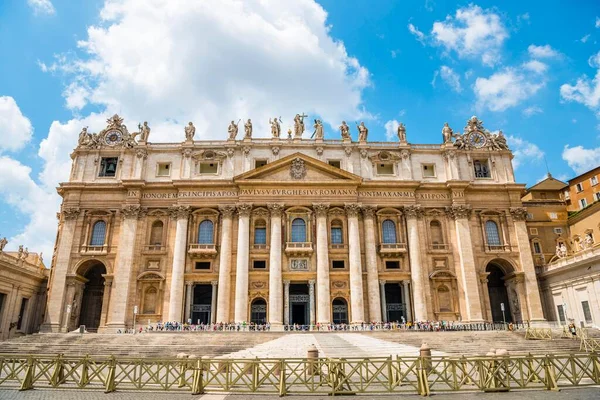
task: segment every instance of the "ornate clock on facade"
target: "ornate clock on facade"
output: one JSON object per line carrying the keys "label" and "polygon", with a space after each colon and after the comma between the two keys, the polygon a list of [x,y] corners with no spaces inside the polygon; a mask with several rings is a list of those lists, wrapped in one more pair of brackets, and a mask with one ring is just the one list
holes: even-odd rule
{"label": "ornate clock on facade", "polygon": [[487,140],[484,134],[480,132],[476,131],[471,133],[470,132],[468,140],[471,145],[476,148],[480,148],[484,146],[485,146]]}
{"label": "ornate clock on facade", "polygon": [[122,141],[122,134],[120,131],[116,130],[111,130],[106,133],[104,140],[107,145],[112,146],[116,145]]}

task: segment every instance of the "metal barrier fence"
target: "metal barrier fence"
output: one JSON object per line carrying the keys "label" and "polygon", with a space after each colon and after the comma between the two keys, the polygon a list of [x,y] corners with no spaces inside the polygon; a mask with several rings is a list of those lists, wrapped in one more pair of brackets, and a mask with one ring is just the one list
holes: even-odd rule
{"label": "metal barrier fence", "polygon": [[583,354],[468,357],[400,357],[353,359],[231,359],[188,358],[178,359],[139,359],[129,358],[0,355],[0,386],[24,390],[43,387],[103,390],[108,393],[117,390],[179,391],[195,394],[226,392],[230,393],[299,394],[371,394],[384,393],[428,395],[432,393],[455,391],[507,391],[515,389],[557,390],[561,388],[600,384],[600,363],[596,353]]}

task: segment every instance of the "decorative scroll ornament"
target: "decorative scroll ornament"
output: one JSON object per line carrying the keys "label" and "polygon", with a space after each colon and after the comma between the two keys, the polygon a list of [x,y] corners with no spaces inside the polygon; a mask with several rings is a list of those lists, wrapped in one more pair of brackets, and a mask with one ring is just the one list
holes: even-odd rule
{"label": "decorative scroll ornament", "polygon": [[285,207],[284,204],[276,203],[269,203],[268,202],[267,207],[270,211],[271,217],[281,217]]}
{"label": "decorative scroll ornament", "polygon": [[223,216],[224,217],[232,217],[236,209],[235,206],[231,205],[225,205],[217,207]]}
{"label": "decorative scroll ornament", "polygon": [[423,215],[424,211],[420,205],[408,205],[404,207],[403,211],[407,218],[419,218]]}
{"label": "decorative scroll ornament", "polygon": [[348,217],[358,217],[359,213],[361,209],[361,205],[357,203],[346,203],[344,206]]}
{"label": "decorative scroll ornament", "polygon": [[122,217],[125,219],[132,219],[141,218],[147,215],[147,209],[143,208],[138,205],[127,205],[122,208],[121,213]]}
{"label": "decorative scroll ornament", "polygon": [[[369,156],[369,158],[373,164],[384,162],[397,161],[401,159],[401,156],[395,153],[393,153],[385,150],[383,151],[377,152],[376,154]],[[408,152],[409,151],[405,150],[404,149],[402,153],[406,152],[407,154]]]}
{"label": "decorative scroll ornament", "polygon": [[525,221],[527,218],[527,210],[523,207],[511,207],[510,210],[513,220],[518,221]]}
{"label": "decorative scroll ornament", "polygon": [[377,206],[369,205],[363,205],[362,207],[362,211],[364,216],[365,217],[371,218],[375,216],[374,215],[377,209]]}
{"label": "decorative scroll ornament", "polygon": [[169,208],[169,213],[171,218],[174,219],[188,219],[191,212],[191,207],[189,206],[178,205],[180,206],[174,206]]}
{"label": "decorative scroll ornament", "polygon": [[73,220],[77,219],[80,213],[80,209],[76,208],[68,208],[62,210],[62,215],[65,220]]}
{"label": "decorative scroll ornament", "polygon": [[451,143],[451,139],[454,139],[454,146],[461,150],[468,150],[486,148],[493,150],[509,150],[505,137],[502,131],[499,131],[497,135],[491,133],[483,127],[483,121],[479,120],[476,116],[472,116],[467,122],[463,134],[455,134],[449,127],[445,126],[443,131],[444,143]]}
{"label": "decorative scroll ornament", "polygon": [[123,119],[116,114],[107,119],[107,127],[98,133],[88,133],[87,126],[83,128],[79,135],[78,143],[78,147],[93,149],[98,149],[105,146],[131,148],[137,146],[136,136],[140,135],[145,142],[149,137],[150,129],[146,122],[143,126],[139,125],[141,131],[130,134],[127,128],[123,123]]}
{"label": "decorative scroll ornament", "polygon": [[466,205],[455,205],[447,207],[446,208],[446,212],[450,217],[454,219],[469,218],[471,214],[472,210],[470,206]]}
{"label": "decorative scroll ornament", "polygon": [[240,203],[242,204],[237,204],[236,206],[239,216],[249,216],[251,212],[252,208],[252,204],[244,203]]}
{"label": "decorative scroll ornament", "polygon": [[304,259],[292,259],[290,262],[290,270],[295,271],[308,271],[309,269],[308,264],[308,260]]}
{"label": "decorative scroll ornament", "polygon": [[307,172],[307,171],[304,160],[300,159],[301,158],[297,158],[292,161],[290,168],[290,176],[294,179],[302,179],[306,176]]}
{"label": "decorative scroll ornament", "polygon": [[313,203],[313,207],[317,216],[318,217],[322,217],[327,215],[327,211],[329,210],[330,204],[328,203]]}

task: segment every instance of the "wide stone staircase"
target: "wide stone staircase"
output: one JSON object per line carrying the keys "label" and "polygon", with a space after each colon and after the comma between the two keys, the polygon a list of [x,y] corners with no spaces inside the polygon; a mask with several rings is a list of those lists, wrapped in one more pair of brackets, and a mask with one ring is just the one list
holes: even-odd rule
{"label": "wide stone staircase", "polygon": [[[274,332],[204,332],[121,334],[36,334],[0,342],[0,354],[16,354],[55,355],[60,353],[72,356],[94,355],[144,357],[173,357],[179,353],[194,354],[198,356],[261,357],[304,357],[309,344],[315,344],[321,351],[321,356],[345,357],[376,356],[394,354],[418,356],[418,347],[425,341],[436,355],[485,355],[491,348],[506,349],[512,354],[553,354],[579,352],[579,340],[566,339],[542,340],[525,340],[523,332],[482,331],[478,332],[428,332],[384,331],[362,332],[316,332],[296,333]],[[592,332],[592,336],[597,336],[598,332]]]}

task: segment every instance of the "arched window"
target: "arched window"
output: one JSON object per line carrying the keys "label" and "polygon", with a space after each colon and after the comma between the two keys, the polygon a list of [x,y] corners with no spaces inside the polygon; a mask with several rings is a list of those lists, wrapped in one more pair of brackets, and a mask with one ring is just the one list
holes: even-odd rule
{"label": "arched window", "polygon": [[213,244],[213,222],[209,220],[205,220],[200,223],[198,230],[198,244]]}
{"label": "arched window", "polygon": [[90,243],[91,246],[103,246],[105,241],[106,229],[106,223],[103,221],[97,221],[93,226],[91,238]]}
{"label": "arched window", "polygon": [[252,301],[251,306],[251,315],[250,319],[252,323],[259,324],[265,324],[267,321],[266,317],[267,315],[267,306],[266,301],[262,298],[257,298]]}
{"label": "arched window", "polygon": [[383,243],[386,244],[392,244],[397,243],[396,230],[396,225],[393,221],[388,219],[388,220],[383,221],[382,225],[383,239]]}
{"label": "arched window", "polygon": [[144,300],[143,313],[146,314],[155,314],[156,312],[157,290],[156,288],[152,287],[148,289],[147,289],[144,296]]}
{"label": "arched window", "polygon": [[334,220],[331,224],[331,244],[343,244],[343,227],[342,222],[338,220]]}
{"label": "arched window", "polygon": [[254,244],[259,245],[266,245],[267,241],[266,236],[266,222],[262,219],[255,222],[254,233]]}
{"label": "arched window", "polygon": [[485,222],[485,229],[487,240],[488,247],[489,246],[501,246],[501,244],[499,232],[497,224],[493,221],[489,220]]}
{"label": "arched window", "polygon": [[162,221],[155,221],[152,225],[151,229],[150,238],[150,245],[155,246],[161,246],[162,244],[163,232],[163,226],[164,226]]}
{"label": "arched window", "polygon": [[442,245],[444,242],[444,240],[442,232],[442,228],[440,222],[436,220],[434,220],[430,222],[430,226],[431,242],[434,246],[434,248],[438,245]]}
{"label": "arched window", "polygon": [[293,242],[306,242],[306,222],[301,218],[296,218],[292,221],[291,240]]}

